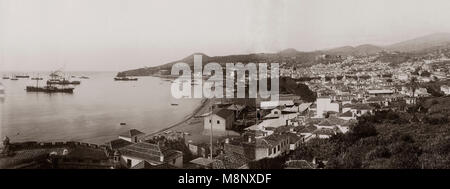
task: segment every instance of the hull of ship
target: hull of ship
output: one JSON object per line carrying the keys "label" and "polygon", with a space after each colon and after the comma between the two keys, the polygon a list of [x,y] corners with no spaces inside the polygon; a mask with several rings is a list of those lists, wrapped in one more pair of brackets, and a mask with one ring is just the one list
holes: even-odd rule
{"label": "hull of ship", "polygon": [[73,88],[66,88],[62,89],[56,88],[57,89],[52,89],[37,87],[27,87],[26,90],[28,92],[37,92],[54,93],[73,93]]}

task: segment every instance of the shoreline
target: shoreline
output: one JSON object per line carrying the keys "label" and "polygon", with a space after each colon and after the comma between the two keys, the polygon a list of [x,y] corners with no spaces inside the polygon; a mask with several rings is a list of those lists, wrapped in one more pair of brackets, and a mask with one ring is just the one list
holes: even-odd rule
{"label": "shoreline", "polygon": [[144,138],[153,137],[151,136],[157,135],[168,130],[173,129],[179,127],[185,126],[185,124],[190,125],[188,122],[189,122],[192,120],[196,119],[196,117],[200,112],[204,112],[209,106],[207,106],[211,103],[211,99],[205,98],[203,99],[202,100],[201,105],[196,108],[192,111],[192,113],[187,116],[182,120],[167,127],[151,133],[147,134]]}

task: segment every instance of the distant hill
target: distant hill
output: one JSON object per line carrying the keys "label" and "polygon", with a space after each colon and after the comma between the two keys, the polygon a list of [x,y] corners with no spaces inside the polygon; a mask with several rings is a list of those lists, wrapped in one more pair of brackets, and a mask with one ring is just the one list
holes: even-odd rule
{"label": "distant hill", "polygon": [[384,47],[387,49],[392,51],[411,52],[426,50],[432,48],[439,47],[450,46],[450,33],[436,33],[434,34],[429,35],[421,37],[420,37],[402,42],[397,43]]}
{"label": "distant hill", "polygon": [[[276,62],[281,63],[285,63],[299,67],[305,67],[320,63],[332,63],[340,61],[344,57],[349,55],[356,56],[363,56],[372,55],[384,51],[398,51],[406,53],[415,53],[422,51],[437,49],[446,47],[450,47],[450,33],[437,33],[386,46],[379,46],[367,44],[356,46],[345,46],[336,48],[307,52],[299,51],[295,49],[291,48],[280,51],[276,53],[258,53],[237,55],[219,56],[210,57],[203,53],[195,53],[182,59],[164,64],[159,66],[142,68],[120,72],[119,71],[118,76],[146,76],[154,74],[160,70],[171,70],[172,65],[178,62],[183,62],[193,66],[194,59],[194,55],[203,55],[203,65],[210,62],[215,62],[220,64],[241,62],[242,63],[263,63],[271,63]],[[398,63],[408,59],[409,55],[401,54],[405,57],[389,57],[384,59],[389,60],[396,60]]]}
{"label": "distant hill", "polygon": [[295,64],[301,66],[310,66],[314,64],[317,56],[323,54],[323,52],[301,52],[294,49],[288,49],[275,53],[266,53],[250,54],[238,55],[218,56],[210,57],[203,53],[195,53],[191,55],[180,60],[175,61],[164,64],[159,66],[142,68],[120,72],[116,75],[121,76],[146,76],[151,75],[156,73],[160,70],[171,70],[173,64],[180,62],[186,63],[193,67],[194,61],[194,55],[203,55],[202,60],[203,66],[210,62],[215,62],[220,64],[224,66],[227,63],[236,63],[240,62],[245,64],[246,63],[272,63],[277,62],[279,63],[286,62],[290,64]]}
{"label": "distant hill", "polygon": [[384,50],[384,48],[377,46],[369,44],[363,44],[365,45],[360,45],[355,47],[349,46],[345,46],[331,49],[324,51],[331,54],[350,55],[356,56],[369,55],[375,54]]}

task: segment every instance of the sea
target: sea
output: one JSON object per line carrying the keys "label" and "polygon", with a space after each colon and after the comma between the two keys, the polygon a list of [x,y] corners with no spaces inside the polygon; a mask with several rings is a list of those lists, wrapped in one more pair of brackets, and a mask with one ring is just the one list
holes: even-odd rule
{"label": "sea", "polygon": [[[80,85],[66,86],[75,88],[73,94],[66,94],[62,93],[50,94],[25,91],[26,86],[44,86],[51,72],[27,73],[31,78],[20,78],[19,80],[1,79],[0,82],[4,89],[4,94],[0,102],[0,138],[8,136],[12,142],[36,141],[41,142],[76,141],[103,144],[118,137],[118,135],[130,129],[137,129],[147,134],[155,132],[168,127],[189,117],[196,108],[201,105],[201,99],[175,99],[171,94],[171,80],[155,77],[137,77],[139,81],[114,81],[115,72],[68,72],[63,75],[72,80],[82,81]],[[11,76],[18,73],[0,73],[0,76]],[[32,77],[44,77],[41,81],[31,80]],[[80,76],[86,76],[90,79],[81,79]]]}

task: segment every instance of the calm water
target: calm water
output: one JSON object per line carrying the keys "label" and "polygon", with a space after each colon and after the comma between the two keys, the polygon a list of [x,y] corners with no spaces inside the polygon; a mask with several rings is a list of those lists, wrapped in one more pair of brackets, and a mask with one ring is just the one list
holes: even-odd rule
{"label": "calm water", "polygon": [[[0,80],[5,88],[5,99],[1,103],[1,115],[0,134],[2,138],[6,135],[14,141],[55,141],[72,140],[96,143],[103,143],[109,140],[116,138],[118,134],[132,127],[147,133],[156,131],[182,120],[192,112],[201,103],[199,99],[183,99],[179,100],[173,99],[170,93],[170,82],[157,77],[139,77],[139,81],[114,81],[113,78],[116,73],[66,73],[69,75],[73,74],[77,76],[86,75],[91,79],[73,79],[81,81],[81,85],[75,86],[74,94],[60,94],[28,93],[24,90],[27,85],[36,85],[36,81],[30,79],[8,80]],[[120,122],[124,122],[128,125],[120,126]],[[178,106],[171,106],[171,103],[178,103]],[[44,85],[45,79],[39,83]],[[43,77],[44,73],[39,74]],[[34,73],[29,75],[33,77]]]}

